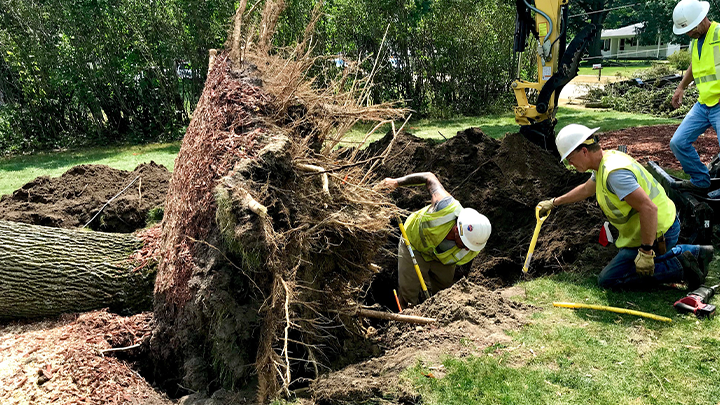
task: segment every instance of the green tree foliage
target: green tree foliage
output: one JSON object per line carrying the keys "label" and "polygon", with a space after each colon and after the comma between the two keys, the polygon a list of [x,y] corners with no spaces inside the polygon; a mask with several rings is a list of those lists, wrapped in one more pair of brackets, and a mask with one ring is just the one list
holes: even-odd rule
{"label": "green tree foliage", "polygon": [[[5,104],[0,111],[0,121],[11,122],[12,133],[6,132],[0,122],[0,150],[43,148],[92,143],[109,143],[121,141],[148,141],[171,137],[187,122],[188,116],[176,68],[180,62],[186,61],[199,72],[206,70],[208,43],[223,44],[216,39],[225,36],[221,27],[235,9],[231,1],[163,0],[149,2],[142,0],[57,0],[52,2],[32,0],[0,0],[0,47],[3,59],[0,63],[0,86]],[[196,74],[195,85],[187,89],[188,97],[196,99],[203,80]]]}
{"label": "green tree foliage", "polygon": [[382,68],[375,80],[373,95],[376,100],[405,99],[411,107],[421,114],[442,117],[459,114],[476,114],[502,106],[508,109],[512,100],[508,85],[511,77],[512,43],[514,29],[515,1],[466,0],[335,0],[329,2],[327,48],[329,52],[365,61],[362,66],[370,72],[384,36],[383,52],[378,60]]}
{"label": "green tree foliage", "polygon": [[[201,93],[207,68],[208,50],[222,47],[237,1],[227,0],[0,0],[0,152],[119,142],[144,142],[178,136]],[[515,104],[508,86],[514,75],[512,48],[515,12],[515,0],[324,0],[322,18],[318,23],[311,44],[316,55],[334,55],[317,61],[318,85],[344,68],[338,59],[359,61],[361,76],[376,70],[369,102],[403,100],[421,116],[447,117],[460,114],[473,115],[489,111],[508,110]],[[304,36],[305,29],[317,0],[288,0],[274,40],[277,46],[291,45]],[[257,19],[263,8],[262,1],[249,12]],[[178,76],[178,66],[191,69]],[[524,66],[534,68],[534,60]]]}

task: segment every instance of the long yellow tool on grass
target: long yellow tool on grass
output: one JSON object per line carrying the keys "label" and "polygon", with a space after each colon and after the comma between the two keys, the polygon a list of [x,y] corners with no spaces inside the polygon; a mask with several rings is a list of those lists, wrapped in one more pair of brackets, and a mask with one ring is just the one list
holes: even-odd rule
{"label": "long yellow tool on grass", "polygon": [[577,309],[590,309],[601,310],[619,313],[634,315],[665,322],[672,322],[673,319],[649,313],[627,309],[621,308],[597,305],[587,304],[572,303],[562,302],[553,302],[554,307],[559,307]]}
{"label": "long yellow tool on grass", "polygon": [[400,217],[396,216],[404,241],[407,247],[413,262],[415,270],[419,280],[426,299],[430,299],[430,295],[428,291],[422,275],[421,271],[417,262],[412,248],[403,223]]}
{"label": "long yellow tool on grass", "polygon": [[526,256],[525,262],[522,270],[524,275],[528,272],[529,268],[529,264],[531,260],[542,224],[549,217],[550,211],[545,215],[541,218],[539,214],[541,207],[538,205],[535,210],[537,222],[527,255]]}

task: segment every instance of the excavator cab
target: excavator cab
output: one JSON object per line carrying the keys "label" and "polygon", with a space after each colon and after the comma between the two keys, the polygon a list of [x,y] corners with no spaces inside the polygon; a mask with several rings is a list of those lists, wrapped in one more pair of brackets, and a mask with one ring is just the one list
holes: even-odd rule
{"label": "excavator cab", "polygon": [[[577,75],[579,63],[590,42],[597,32],[597,26],[589,24],[567,45],[568,0],[516,0],[517,12],[513,50],[518,60],[518,68],[516,78],[511,85],[518,104],[514,109],[516,121],[520,126],[520,133],[532,142],[551,152],[558,154],[554,143],[557,106],[559,95],[563,87]],[[527,38],[532,34],[538,42],[536,59],[537,63],[537,83],[520,79],[522,68],[522,54],[527,48]],[[528,89],[536,90],[538,98],[533,106],[528,100]]]}

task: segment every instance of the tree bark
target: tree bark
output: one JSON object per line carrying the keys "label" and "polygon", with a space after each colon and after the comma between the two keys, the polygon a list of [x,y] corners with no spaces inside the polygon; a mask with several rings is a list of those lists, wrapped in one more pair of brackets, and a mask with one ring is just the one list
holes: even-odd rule
{"label": "tree bark", "polygon": [[69,312],[80,312],[109,307],[111,311],[127,314],[152,309],[152,293],[156,266],[135,270],[136,266],[129,258],[132,253],[142,247],[143,241],[131,235],[95,232],[54,228],[4,221],[0,221],[0,320],[51,316]]}

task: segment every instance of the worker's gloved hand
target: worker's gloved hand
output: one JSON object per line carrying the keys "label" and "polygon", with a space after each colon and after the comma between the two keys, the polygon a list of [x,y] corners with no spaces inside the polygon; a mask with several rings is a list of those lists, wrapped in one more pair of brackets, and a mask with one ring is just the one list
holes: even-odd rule
{"label": "worker's gloved hand", "polygon": [[651,277],[654,273],[655,261],[654,263],[655,252],[651,251],[649,254],[642,251],[638,249],[638,253],[634,261],[635,263],[637,275],[644,276]]}
{"label": "worker's gloved hand", "polygon": [[554,199],[550,199],[550,200],[541,201],[538,205],[540,208],[539,215],[542,217],[546,216],[551,210],[555,208],[554,203]]}

